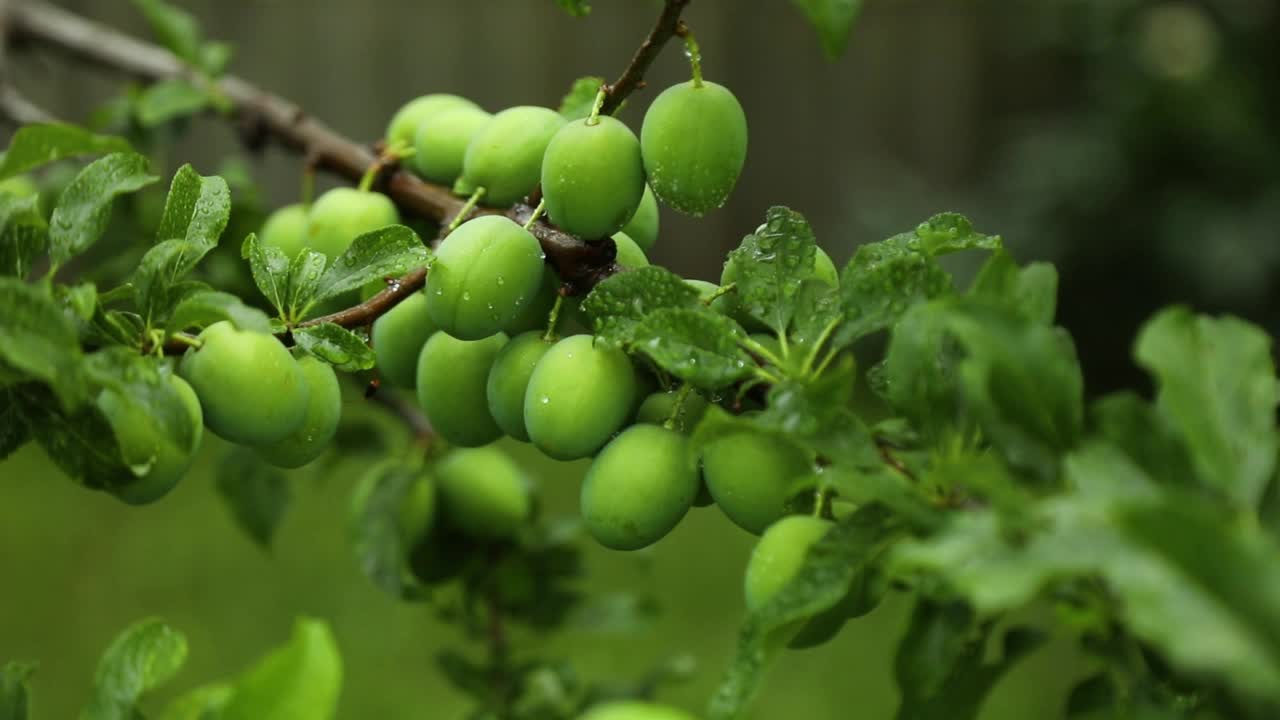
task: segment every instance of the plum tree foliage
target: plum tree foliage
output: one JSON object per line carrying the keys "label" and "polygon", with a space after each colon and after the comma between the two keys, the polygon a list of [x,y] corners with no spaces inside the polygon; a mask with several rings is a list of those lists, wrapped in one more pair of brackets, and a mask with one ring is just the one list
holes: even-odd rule
{"label": "plum tree foliage", "polygon": [[[704,79],[696,38],[683,17],[690,0],[665,0],[655,25],[618,80],[579,79],[556,108],[523,105],[491,113],[459,95],[431,93],[406,102],[372,146],[267,111],[284,102],[224,75],[228,48],[204,39],[193,17],[161,0],[136,2],[165,48],[147,49],[154,85],[128,93],[130,125],[114,136],[59,122],[20,126],[0,162],[0,459],[32,443],[74,481],[152,513],[196,462],[216,463],[219,492],[252,539],[268,545],[296,477],[355,467],[347,531],[357,565],[375,586],[404,602],[427,602],[488,654],[442,653],[443,674],[476,704],[472,716],[505,720],[723,720],[744,717],[767,667],[785,653],[832,641],[846,624],[896,595],[914,606],[891,667],[902,698],[897,718],[976,718],[991,687],[1050,633],[1075,643],[1092,668],[1065,699],[1065,717],[1268,718],[1280,716],[1280,430],[1272,338],[1247,321],[1167,308],[1140,330],[1133,357],[1152,376],[1154,391],[1088,398],[1070,335],[1055,323],[1058,275],[1048,263],[1018,263],[1000,237],[980,232],[963,214],[941,213],[834,263],[801,213],[775,206],[727,257],[718,281],[681,277],[662,266],[660,207],[699,217],[724,205],[746,166],[747,117],[731,89]],[[652,702],[653,691],[688,674],[688,663],[660,663],[643,682],[584,682],[572,663],[524,649],[513,662],[508,622],[548,633],[585,614],[583,544],[625,552],[664,543],[689,513],[708,513],[759,537],[744,567],[744,618],[735,655],[708,706],[697,714]],[[180,167],[162,202],[115,203],[158,182],[148,157],[187,117],[208,107],[262,123],[260,131],[355,183],[255,216],[247,183]],[[300,618],[292,639],[235,677],[175,697],[160,718],[332,719],[345,671],[326,621]],[[142,717],[143,696],[171,678],[186,659],[186,638],[160,619],[129,626],[105,651],[83,719]],[[47,42],[108,64],[139,45],[108,30],[63,34],[49,29],[87,21],[33,2],[7,18],[18,48]],[[532,452],[585,465],[576,511],[565,518],[543,501],[542,483],[515,458]],[[795,0],[830,55],[842,49],[861,3]],[[691,79],[645,97],[643,74],[673,37],[686,45]],[[0,716],[27,718],[29,663],[0,666]],[[964,251],[982,260],[972,282],[953,278],[939,258]],[[96,244],[137,264],[73,262]],[[573,15],[586,15],[587,3],[559,0]]]}

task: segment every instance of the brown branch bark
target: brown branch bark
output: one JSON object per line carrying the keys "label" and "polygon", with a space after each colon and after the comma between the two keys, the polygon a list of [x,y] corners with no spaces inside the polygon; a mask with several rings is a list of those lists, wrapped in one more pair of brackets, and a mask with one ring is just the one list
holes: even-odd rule
{"label": "brown branch bark", "polygon": [[691,0],[667,0],[664,4],[664,8],[652,30],[637,50],[628,66],[615,82],[606,87],[606,97],[600,111],[605,114],[613,114],[626,98],[637,89],[643,86],[643,76],[669,40],[676,35],[682,13]]}

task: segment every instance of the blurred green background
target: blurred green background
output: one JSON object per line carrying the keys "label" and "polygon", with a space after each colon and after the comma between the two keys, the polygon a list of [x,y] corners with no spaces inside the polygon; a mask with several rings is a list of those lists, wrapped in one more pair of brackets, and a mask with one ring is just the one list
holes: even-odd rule
{"label": "blurred green background", "polygon": [[[1019,260],[1055,260],[1062,274],[1060,318],[1075,336],[1091,394],[1144,382],[1129,359],[1130,338],[1155,308],[1174,301],[1241,316],[1280,331],[1280,30],[1280,1],[1260,0],[869,0],[843,59],[823,61],[812,31],[784,0],[696,0],[686,16],[703,44],[707,76],[733,88],[747,110],[752,138],[745,172],[728,206],[696,222],[668,212],[653,260],[689,276],[716,279],[724,253],[760,222],[768,205],[784,203],[806,214],[832,258],[843,264],[858,244],[899,232],[940,210],[965,211],[982,231],[1002,233]],[[463,701],[438,677],[432,657],[463,639],[424,609],[395,603],[360,577],[344,538],[345,499],[360,465],[352,460],[320,478],[298,474],[293,505],[270,553],[261,552],[237,529],[213,489],[211,459],[158,505],[137,509],[78,489],[31,447],[0,463],[0,658],[38,658],[36,718],[71,718],[84,700],[97,656],[116,631],[145,615],[161,615],[189,636],[192,656],[172,691],[228,674],[287,637],[293,616],[312,613],[333,623],[347,666],[342,718],[459,717]],[[208,35],[237,46],[232,71],[289,97],[352,138],[374,140],[401,102],[426,91],[463,92],[491,110],[526,103],[554,105],[573,79],[586,74],[616,75],[650,25],[658,4],[652,0],[597,0],[588,19],[569,19],[548,0],[347,0],[178,0],[200,18]],[[664,658],[690,652],[700,662],[696,681],[668,689],[662,697],[691,708],[702,708],[732,649],[742,610],[739,584],[751,538],[704,508],[650,552],[623,554],[589,548],[590,590],[652,593],[664,611],[652,627],[631,636],[576,632],[553,638],[520,635],[515,647],[570,656],[589,677],[637,677]],[[787,655],[769,677],[756,718],[887,718],[895,705],[891,661],[908,603],[899,596],[822,648]],[[51,52],[16,55],[9,72],[22,91],[64,118],[83,120],[120,89],[121,77],[68,64]],[[990,697],[985,718],[1057,717],[1064,691],[1083,670],[1060,641],[1021,665]],[[210,174],[239,149],[233,128],[204,118],[160,150],[162,175],[188,161]],[[271,148],[244,167],[264,192],[237,199],[266,209],[296,199],[299,159]],[[572,513],[583,465],[558,465],[516,446],[559,513]],[[59,3],[137,35],[147,30],[127,0],[78,0]],[[655,91],[687,74],[681,54],[672,49],[654,65],[650,84],[621,115],[635,128]],[[225,240],[234,245],[247,229],[237,226]]]}

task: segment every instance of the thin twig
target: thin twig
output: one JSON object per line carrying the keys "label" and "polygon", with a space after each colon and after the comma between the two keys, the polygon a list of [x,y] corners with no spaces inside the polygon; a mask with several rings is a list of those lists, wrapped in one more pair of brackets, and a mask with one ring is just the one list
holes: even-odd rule
{"label": "thin twig", "polygon": [[663,10],[652,30],[637,50],[628,66],[615,82],[605,87],[607,95],[601,108],[602,114],[613,114],[630,94],[643,85],[643,79],[646,72],[666,44],[676,33],[682,12],[692,0],[666,0]]}

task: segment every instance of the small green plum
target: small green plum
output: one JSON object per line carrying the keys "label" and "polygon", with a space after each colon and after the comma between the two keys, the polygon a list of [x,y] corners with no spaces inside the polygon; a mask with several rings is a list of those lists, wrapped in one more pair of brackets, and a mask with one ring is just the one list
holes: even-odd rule
{"label": "small green plum", "polygon": [[632,414],[636,406],[637,388],[636,372],[629,358],[620,350],[595,345],[591,335],[576,335],[559,340],[538,362],[529,381],[524,403],[524,420],[531,442],[545,454],[560,461],[592,456],[617,432]]}
{"label": "small green plum", "polygon": [[409,101],[394,114],[385,133],[385,139],[388,145],[399,143],[406,146],[412,146],[419,127],[426,121],[444,112],[459,108],[479,108],[474,102],[456,95],[441,93],[434,93],[421,96]]}
{"label": "small green plum", "polygon": [[491,114],[477,107],[460,106],[438,113],[419,125],[414,140],[415,153],[410,162],[412,168],[425,180],[451,186],[462,173],[466,149],[477,134],[493,118]]}
{"label": "small green plum", "polygon": [[330,365],[310,355],[304,355],[296,362],[305,380],[308,391],[307,410],[303,421],[289,436],[279,442],[257,447],[258,454],[271,464],[285,468],[296,468],[308,464],[320,456],[328,447],[337,429],[341,414],[341,390],[335,373]]}
{"label": "small green plum", "polygon": [[486,389],[489,411],[505,434],[522,441],[529,441],[524,419],[524,401],[529,382],[536,364],[552,346],[552,342],[545,339],[543,331],[533,330],[512,338],[499,352],[489,373]]}
{"label": "small green plum", "polygon": [[380,193],[339,186],[324,193],[312,204],[308,217],[307,242],[309,247],[325,254],[331,263],[345,252],[358,236],[399,223],[400,217],[395,205],[388,197]]}
{"label": "small green plum", "polygon": [[381,377],[397,387],[412,389],[416,386],[416,378],[418,357],[425,342],[438,329],[428,314],[426,295],[422,292],[417,292],[407,297],[392,309],[377,319],[372,326],[372,347],[376,354],[377,367]]}
{"label": "small green plum", "polygon": [[690,81],[667,88],[651,104],[644,117],[640,139],[644,167],[654,194],[666,204],[683,213],[699,216],[724,204],[734,187],[744,165],[747,148],[747,124],[743,109],[731,91],[716,83]]}
{"label": "small green plum", "polygon": [[703,471],[708,487],[717,504],[733,522],[749,532],[759,534],[785,513],[785,505],[793,488],[792,481],[813,474],[812,462],[807,454],[785,440],[744,430],[720,437],[705,447],[702,454]]}
{"label": "small green plum", "polygon": [[586,713],[580,716],[577,720],[699,720],[696,716],[679,709],[654,703],[636,700],[621,700],[608,702],[592,706]]}
{"label": "small green plum", "polygon": [[488,410],[486,387],[489,373],[498,353],[508,340],[503,333],[475,341],[460,340],[444,332],[436,332],[425,342],[419,355],[416,382],[418,399],[433,428],[450,443],[463,447],[476,447],[485,445],[501,437],[502,431]]}
{"label": "small green plum", "polygon": [[486,215],[468,221],[446,237],[437,250],[426,284],[427,309],[433,322],[443,331],[463,340],[478,340],[502,331],[537,294],[544,280],[545,265],[540,244],[532,234],[508,218],[496,215]]}
{"label": "small green plum", "polygon": [[481,539],[496,540],[512,537],[532,515],[532,501],[529,484],[518,464],[501,449],[489,447],[455,449],[443,457],[435,466],[442,508],[452,524],[466,535]]}
{"label": "small green plum", "polygon": [[490,207],[507,207],[519,201],[532,191],[540,180],[543,155],[552,137],[566,122],[565,118],[556,112],[547,108],[531,106],[517,106],[499,112],[475,135],[466,151],[460,184],[455,189],[484,187],[486,191],[481,201]]}
{"label": "small green plum", "polygon": [[423,471],[412,482],[406,490],[401,502],[398,517],[398,527],[402,542],[406,547],[410,547],[428,537],[433,528],[437,511],[438,499],[437,481],[429,472]]}
{"label": "small green plum", "polygon": [[271,213],[265,221],[258,235],[258,240],[265,246],[279,247],[290,260],[296,257],[303,248],[307,247],[307,237],[309,218],[309,207],[299,203],[281,207]]}
{"label": "small green plum", "polygon": [[555,304],[562,283],[556,271],[549,265],[544,265],[542,280],[534,296],[523,302],[520,310],[503,331],[511,337],[534,330],[545,330],[548,324],[550,314]]}
{"label": "small green plum", "polygon": [[644,167],[638,138],[625,124],[613,117],[601,116],[594,119],[573,120],[559,129],[546,148],[541,169],[541,186],[548,216],[553,223],[569,233],[589,240],[604,238],[622,229],[636,212],[646,189]]}
{"label": "small green plum", "polygon": [[649,266],[650,263],[644,252],[634,240],[621,231],[612,235],[616,250],[615,260],[618,264],[628,269],[635,269]]}
{"label": "small green plum", "polygon": [[660,213],[657,201],[650,186],[646,184],[640,203],[631,219],[622,227],[621,231],[631,238],[646,252],[650,252],[657,242],[659,230]]}
{"label": "small green plum", "polygon": [[589,533],[604,546],[616,550],[636,550],[653,544],[670,532],[688,512],[699,489],[700,483],[695,460],[686,435],[657,425],[637,424],[626,429],[604,447],[589,468],[581,489],[581,515]]}
{"label": "small green plum", "polygon": [[139,505],[153,502],[168,493],[186,473],[200,444],[203,432],[202,410],[195,392],[187,382],[173,374],[161,379],[176,396],[184,415],[191,442],[184,447],[174,442],[156,418],[152,416],[140,405],[126,401],[113,392],[104,391],[97,397],[97,405],[111,426],[124,459],[128,462],[138,459],[146,459],[148,466],[144,475],[127,477],[123,483],[105,488],[127,504]]}
{"label": "small green plum", "polygon": [[[744,588],[747,610],[759,611],[797,575],[810,548],[835,525],[830,521],[808,516],[795,515],[782,518],[768,527],[753,550],[744,577]],[[843,626],[846,614],[838,603],[836,606],[808,620],[802,620],[779,630],[778,634],[788,638],[789,646],[797,649],[811,647],[827,641]]]}
{"label": "small green plum", "polygon": [[[672,415],[679,395],[677,391],[660,391],[648,395],[640,406],[636,418],[637,423],[661,425]],[[680,414],[676,417],[675,430],[686,433],[691,433],[705,414],[709,406],[708,402],[699,392],[690,392],[682,403]]]}

